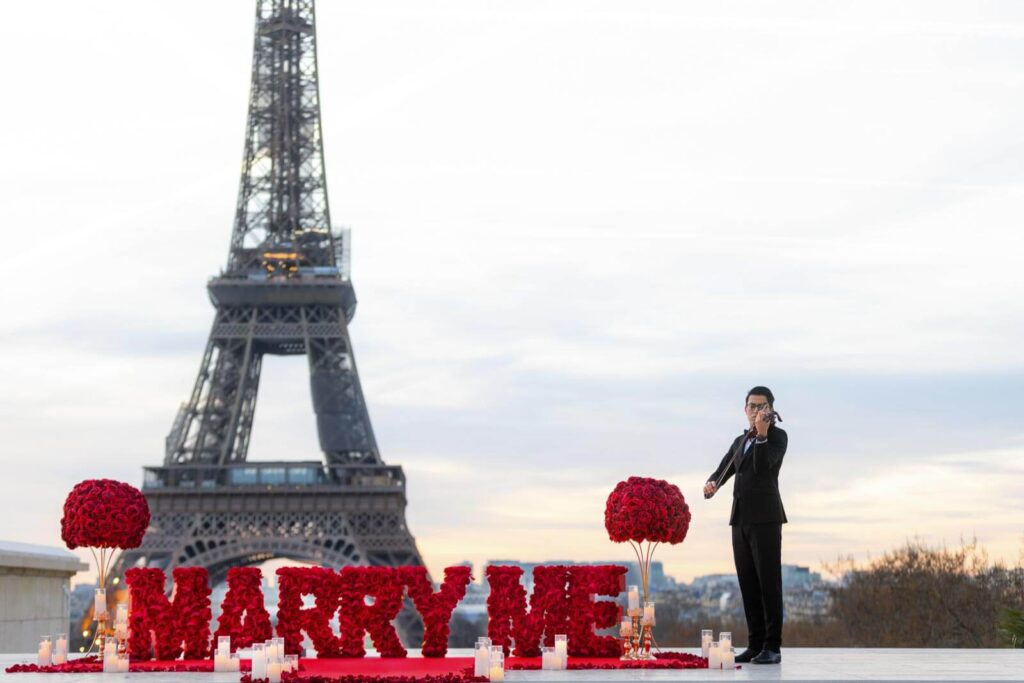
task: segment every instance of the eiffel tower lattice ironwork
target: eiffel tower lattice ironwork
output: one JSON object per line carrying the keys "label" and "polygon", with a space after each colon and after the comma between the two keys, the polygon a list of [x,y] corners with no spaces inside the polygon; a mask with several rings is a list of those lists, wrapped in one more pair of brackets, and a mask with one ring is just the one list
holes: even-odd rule
{"label": "eiffel tower lattice ironwork", "polygon": [[[348,271],[349,241],[346,231],[332,231],[323,161],[313,0],[258,0],[248,121],[239,194],[226,269],[207,284],[216,315],[191,396],[181,408],[166,439],[164,465],[146,468],[143,489],[151,507],[152,523],[141,547],[123,554],[111,576],[121,575],[128,566],[159,566],[169,573],[177,566],[205,566],[213,583],[224,579],[228,568],[283,557],[333,567],[352,565],[418,565],[423,563],[405,520],[405,479],[401,467],[385,465],[380,456],[361,389],[347,329],[357,305]],[[247,462],[263,356],[306,354],[323,462]],[[407,645],[417,638],[422,627],[407,609],[398,622]]]}

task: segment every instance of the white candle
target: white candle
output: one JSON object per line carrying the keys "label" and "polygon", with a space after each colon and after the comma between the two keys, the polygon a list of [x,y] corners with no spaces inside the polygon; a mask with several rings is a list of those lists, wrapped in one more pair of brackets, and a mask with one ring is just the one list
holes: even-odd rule
{"label": "white candle", "polygon": [[632,636],[632,620],[625,616],[620,623],[620,637],[627,638]]}
{"label": "white candle", "polygon": [[702,630],[701,641],[701,645],[702,657],[708,658],[709,654],[709,649],[711,645],[713,638],[711,630]]}
{"label": "white candle", "polygon": [[114,673],[118,672],[118,666],[117,645],[115,641],[108,639],[105,644],[103,654],[103,665],[102,669],[104,673]]}
{"label": "white candle", "polygon": [[123,673],[129,672],[129,658],[126,656],[119,658],[118,663],[118,672]]}
{"label": "white candle", "polygon": [[239,656],[235,655],[231,655],[228,661],[228,671],[236,672],[240,672],[240,664],[241,660]]}
{"label": "white candle", "polygon": [[56,643],[56,653],[63,655],[66,659],[67,651],[67,637],[63,634],[59,634]]}
{"label": "white candle", "polygon": [[253,679],[266,678],[267,674],[267,663],[266,654],[262,645],[254,645],[252,653],[252,671],[251,676]]}
{"label": "white candle", "polygon": [[642,617],[644,625],[653,625],[655,618],[655,612],[654,603],[650,602],[646,602],[644,606],[643,611],[643,617]]}
{"label": "white candle", "polygon": [[719,641],[720,647],[723,651],[728,648],[732,647],[732,641],[731,632],[721,632],[719,636]]}
{"label": "white candle", "polygon": [[722,652],[722,669],[735,669],[735,654],[731,647],[730,647]]}
{"label": "white candle", "polygon": [[554,641],[554,650],[556,657],[562,658],[563,660],[567,658],[567,635],[561,634],[556,634]]}
{"label": "white candle", "polygon": [[721,652],[718,641],[712,643],[709,652],[709,669],[721,669],[722,665]]}
{"label": "white candle", "polygon": [[491,664],[489,671],[489,681],[504,681],[504,669],[500,665],[496,664]]}
{"label": "white candle", "polygon": [[37,661],[39,666],[50,666],[52,663],[52,653],[50,647],[50,642],[48,639],[44,639],[40,644],[37,655],[38,657]]}
{"label": "white candle", "polygon": [[628,605],[627,609],[631,616],[640,609],[639,599],[639,591],[637,586],[632,585],[628,587]]}
{"label": "white candle", "polygon": [[272,661],[267,663],[267,677],[270,683],[281,683],[282,664],[276,661]]}
{"label": "white candle", "polygon": [[479,645],[475,652],[475,657],[474,676],[486,676],[490,666],[489,659],[489,646]]}
{"label": "white candle", "polygon": [[106,600],[105,589],[101,588],[97,588],[95,593],[94,606],[94,619],[104,619],[107,615],[107,604]]}

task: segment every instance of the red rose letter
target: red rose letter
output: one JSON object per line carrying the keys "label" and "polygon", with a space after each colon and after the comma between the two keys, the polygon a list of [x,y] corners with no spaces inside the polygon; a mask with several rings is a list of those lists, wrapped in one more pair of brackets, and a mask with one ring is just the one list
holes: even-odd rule
{"label": "red rose letter", "polygon": [[[382,657],[405,657],[407,653],[401,643],[391,622],[398,614],[402,607],[404,588],[403,579],[394,567],[345,567],[340,570],[341,586],[341,609],[339,617],[342,655],[348,657],[361,657],[365,655],[364,634],[368,632],[375,647]],[[373,600],[371,606],[366,603],[367,597]]]}
{"label": "red rose letter", "polygon": [[424,634],[422,652],[423,657],[445,657],[447,650],[451,615],[456,605],[465,595],[467,587],[472,578],[470,567],[457,566],[444,569],[445,579],[437,592],[433,592],[425,567],[400,567],[398,570],[418,611],[424,622]]}
{"label": "red rose letter", "polygon": [[179,568],[173,570],[174,598],[171,602],[165,596],[165,576],[162,570],[154,568],[131,568],[125,572],[125,580],[130,592],[131,601],[129,651],[131,659],[145,660],[152,655],[159,660],[175,660],[184,652],[184,659],[206,659],[210,654],[210,625],[211,618],[210,591],[207,569],[199,567]]}
{"label": "red rose letter", "polygon": [[568,653],[573,656],[606,657],[618,656],[621,652],[621,644],[614,636],[597,636],[594,630],[616,626],[621,608],[614,602],[593,600],[593,595],[618,596],[623,591],[626,567],[611,565],[596,566],[574,566],[569,568],[569,598],[571,625],[568,635]]}
{"label": "red rose letter", "polygon": [[569,614],[566,599],[567,568],[563,566],[543,566],[534,568],[534,589],[530,601],[530,612],[526,610],[527,605],[525,589],[519,584],[522,571],[519,567],[489,566],[486,570],[490,591],[488,599],[488,635],[494,644],[502,647],[509,654],[509,638],[514,636],[516,645],[515,656],[539,657],[541,636],[545,636],[545,642],[552,643],[555,633],[563,632]]}
{"label": "red rose letter", "polygon": [[263,642],[271,638],[272,634],[270,615],[266,610],[261,586],[262,574],[260,569],[253,567],[239,567],[229,569],[227,575],[228,590],[221,606],[221,614],[218,619],[218,628],[213,637],[230,636],[232,650],[249,647],[255,642]]}
{"label": "red rose letter", "polygon": [[[318,567],[282,567],[277,570],[279,593],[277,632],[279,636],[284,638],[286,652],[290,654],[301,654],[302,630],[309,635],[320,658],[335,658],[340,656],[340,642],[330,627],[330,621],[338,610],[341,586],[338,574],[330,569]],[[315,607],[303,609],[303,595],[315,595]]]}

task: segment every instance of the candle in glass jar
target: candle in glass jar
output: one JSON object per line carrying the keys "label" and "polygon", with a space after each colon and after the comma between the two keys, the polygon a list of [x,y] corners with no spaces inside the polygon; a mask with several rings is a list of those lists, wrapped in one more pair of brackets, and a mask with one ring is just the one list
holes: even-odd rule
{"label": "candle in glass jar", "polygon": [[706,629],[701,631],[701,643],[702,657],[708,658],[709,654],[709,649],[713,639],[713,631]]}
{"label": "candle in glass jar", "polygon": [[655,621],[655,608],[653,602],[646,602],[644,605],[642,618],[644,625],[654,625]]}
{"label": "candle in glass jar", "polygon": [[45,636],[40,643],[37,655],[38,657],[38,666],[50,666],[52,663],[52,644],[48,636]]}
{"label": "candle in glass jar", "polygon": [[632,620],[625,616],[620,623],[620,637],[627,638],[633,635],[632,626]]}
{"label": "candle in glass jar", "polygon": [[735,669],[735,654],[731,646],[726,649],[722,650],[721,656],[723,669]]}
{"label": "candle in glass jar", "polygon": [[53,652],[51,657],[53,664],[62,664],[66,662],[67,658],[67,634],[58,634]]}
{"label": "candle in glass jar", "polygon": [[501,665],[497,664],[491,664],[489,671],[489,681],[497,681],[499,682],[504,680],[504,670]]}
{"label": "candle in glass jar", "polygon": [[637,586],[633,585],[628,587],[628,602],[627,609],[630,616],[638,616],[640,607],[639,598],[639,590]]}
{"label": "candle in glass jar", "polygon": [[708,659],[709,663],[709,669],[721,669],[722,665],[721,652],[719,643],[716,641],[711,643]]}
{"label": "candle in glass jar", "polygon": [[97,588],[95,592],[94,607],[94,619],[105,619],[107,615],[107,606],[105,590],[104,588]]}
{"label": "candle in glass jar", "polygon": [[103,672],[118,672],[117,642],[109,638],[105,643],[103,654]]}
{"label": "candle in glass jar", "polygon": [[269,679],[269,683],[281,683],[282,666],[281,662],[273,661],[267,663],[267,678]]}
{"label": "candle in glass jar", "polygon": [[475,652],[474,676],[486,676],[489,669],[489,665],[490,646],[478,642]]}
{"label": "candle in glass jar", "polygon": [[254,679],[265,678],[267,674],[267,660],[264,644],[254,644],[252,648],[251,665],[252,663],[251,676]]}

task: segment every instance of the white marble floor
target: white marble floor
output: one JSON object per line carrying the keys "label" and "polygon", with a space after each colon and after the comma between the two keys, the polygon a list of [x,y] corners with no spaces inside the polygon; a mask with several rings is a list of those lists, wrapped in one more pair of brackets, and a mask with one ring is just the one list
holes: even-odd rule
{"label": "white marble floor", "polygon": [[[538,671],[509,671],[506,676],[508,682],[538,683],[542,681],[566,682],[631,681],[895,681],[902,683],[914,681],[1024,681],[1024,649],[957,650],[945,649],[830,649],[791,648],[783,650],[783,663],[778,666],[744,665],[742,669],[734,671],[684,670],[542,672]],[[236,683],[239,679],[237,674],[142,673],[124,674],[6,674],[1,670],[14,663],[34,661],[34,655],[0,655],[0,677],[12,682],[35,683],[45,680],[55,683],[113,683],[128,680],[138,683],[168,683],[182,681],[200,683]],[[451,656],[471,656],[470,650],[452,650]]]}

